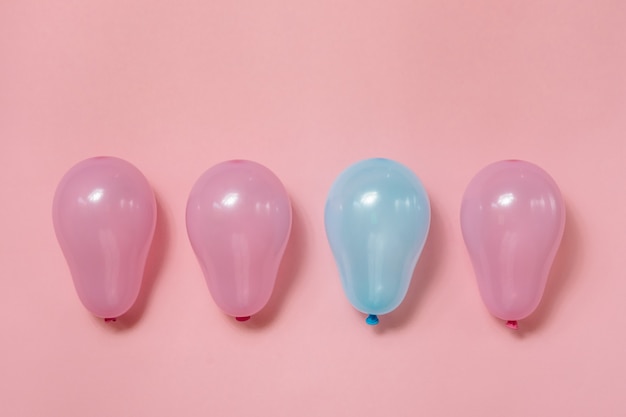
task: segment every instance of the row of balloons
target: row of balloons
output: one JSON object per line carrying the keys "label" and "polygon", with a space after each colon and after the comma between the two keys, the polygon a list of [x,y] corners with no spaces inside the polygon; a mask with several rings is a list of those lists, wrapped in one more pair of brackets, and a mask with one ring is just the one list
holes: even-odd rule
{"label": "row of balloons", "polygon": [[[356,309],[367,314],[367,324],[378,324],[378,317],[396,309],[404,299],[428,235],[431,216],[429,198],[420,180],[410,169],[393,160],[376,158],[358,162],[341,173],[330,188],[325,209],[325,228],[346,296]],[[488,165],[471,180],[463,197],[460,217],[463,235],[474,269],[480,294],[488,310],[512,328],[517,328],[517,321],[526,317],[538,306],[564,230],[565,208],[558,186],[544,170],[526,161],[507,160]],[[129,162],[113,157],[96,157],[79,162],[66,173],[57,188],[53,204],[53,219],[56,235],[69,267],[78,296],[86,308],[98,317],[112,320],[124,314],[134,303],[139,293],[147,257],[155,229],[157,208],[154,194],[144,175]],[[192,188],[186,207],[186,221],[188,236],[201,267],[213,299],[224,312],[242,321],[259,312],[269,300],[291,231],[292,211],[289,197],[282,182],[267,168],[253,161],[235,160],[221,163],[205,171]]]}

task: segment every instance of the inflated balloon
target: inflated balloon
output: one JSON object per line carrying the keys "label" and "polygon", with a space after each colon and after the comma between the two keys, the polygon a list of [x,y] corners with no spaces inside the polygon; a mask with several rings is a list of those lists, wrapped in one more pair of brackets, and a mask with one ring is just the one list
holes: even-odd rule
{"label": "inflated balloon", "polygon": [[488,310],[495,316],[506,321],[509,327],[516,329],[518,325],[517,321],[530,315],[537,307],[542,297],[549,272],[562,238],[565,222],[565,207],[559,188],[553,179],[540,167],[525,161],[508,160],[494,163],[481,170],[471,181],[464,194],[461,210],[461,223],[463,236],[474,268],[481,296]]}
{"label": "inflated balloon", "polygon": [[361,161],[347,168],[335,181],[329,193],[325,210],[325,224],[327,237],[338,267],[343,288],[349,300],[356,309],[368,315],[366,322],[373,325],[378,323],[378,315],[389,313],[398,307],[406,295],[416,264],[424,246],[430,225],[430,203],[424,187],[414,173],[404,166],[392,160],[377,158]]}
{"label": "inflated balloon", "polygon": [[221,163],[207,170],[195,183],[188,199],[186,214],[187,231],[192,246],[203,271],[209,290],[215,302],[225,313],[243,321],[260,311],[267,303],[273,291],[279,267],[290,235],[292,216],[290,200],[282,183],[269,169],[255,162],[236,160]]}
{"label": "inflated balloon", "polygon": [[124,314],[135,302],[140,289],[147,257],[154,233],[157,213],[155,196],[147,180],[137,168],[122,159],[111,157],[96,157],[79,162],[64,175],[55,193],[53,205],[53,221],[57,238],[68,264],[78,296],[86,308],[98,317],[112,320]]}

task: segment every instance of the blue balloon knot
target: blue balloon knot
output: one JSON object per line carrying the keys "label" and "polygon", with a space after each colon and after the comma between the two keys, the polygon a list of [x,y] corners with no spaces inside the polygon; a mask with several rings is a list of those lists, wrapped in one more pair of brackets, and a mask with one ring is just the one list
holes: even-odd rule
{"label": "blue balloon knot", "polygon": [[379,322],[377,315],[371,314],[366,318],[366,323],[369,325],[377,325]]}

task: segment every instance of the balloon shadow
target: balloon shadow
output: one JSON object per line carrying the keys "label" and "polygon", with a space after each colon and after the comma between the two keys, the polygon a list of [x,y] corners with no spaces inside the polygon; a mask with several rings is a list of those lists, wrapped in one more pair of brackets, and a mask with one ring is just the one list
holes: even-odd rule
{"label": "balloon shadow", "polygon": [[515,332],[518,337],[523,337],[525,334],[537,331],[546,321],[558,304],[558,299],[564,295],[572,277],[576,262],[578,258],[580,238],[579,229],[576,222],[576,218],[572,216],[570,211],[566,207],[566,221],[563,236],[549,275],[544,292],[544,294],[537,309],[526,319],[520,320],[519,329]]}
{"label": "balloon shadow", "polygon": [[424,247],[414,271],[406,297],[397,309],[390,313],[380,317],[380,323],[373,327],[377,333],[380,333],[397,328],[401,328],[408,324],[417,313],[422,302],[434,280],[435,273],[441,261],[441,255],[444,249],[445,242],[443,238],[443,224],[436,206],[431,199],[431,220],[429,233]]}
{"label": "balloon shadow", "polygon": [[294,204],[292,199],[292,223],[290,235],[279,269],[274,289],[267,305],[258,313],[245,322],[236,323],[237,325],[252,329],[257,329],[264,328],[270,325],[283,308],[284,302],[290,289],[294,284],[301,268],[303,256],[306,250],[306,245],[305,226],[299,210]]}
{"label": "balloon shadow", "polygon": [[113,322],[106,322],[102,319],[98,319],[105,326],[119,331],[129,329],[133,327],[141,320],[149,302],[150,296],[156,283],[158,276],[164,261],[169,239],[169,233],[168,222],[161,204],[157,195],[157,219],[153,239],[147,259],[141,288],[136,301],[126,314],[124,314]]}

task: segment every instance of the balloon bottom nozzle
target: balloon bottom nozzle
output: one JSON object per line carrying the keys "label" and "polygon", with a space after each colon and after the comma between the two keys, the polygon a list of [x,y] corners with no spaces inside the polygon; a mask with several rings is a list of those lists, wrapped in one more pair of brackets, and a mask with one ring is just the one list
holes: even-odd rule
{"label": "balloon bottom nozzle", "polygon": [[244,322],[250,319],[252,317],[248,316],[239,316],[234,318],[236,319],[236,320],[240,322]]}
{"label": "balloon bottom nozzle", "polygon": [[117,319],[115,318],[104,318],[104,322],[108,323],[109,322],[116,322]]}
{"label": "balloon bottom nozzle", "polygon": [[377,325],[379,322],[377,315],[371,314],[366,318],[366,323],[369,325]]}
{"label": "balloon bottom nozzle", "polygon": [[512,329],[517,330],[518,330],[518,322],[515,320],[509,320],[506,322],[506,326]]}

